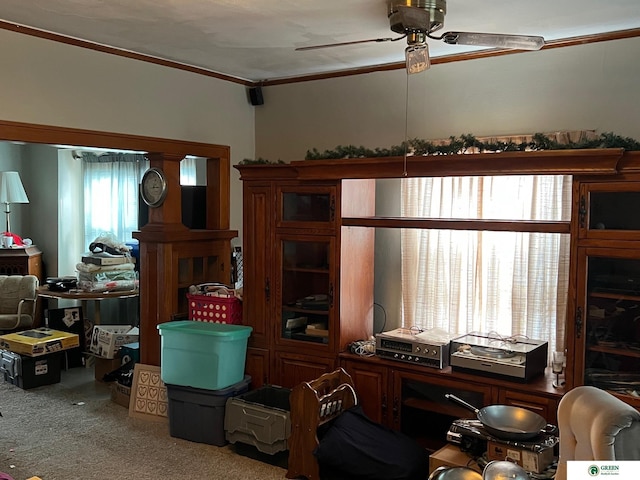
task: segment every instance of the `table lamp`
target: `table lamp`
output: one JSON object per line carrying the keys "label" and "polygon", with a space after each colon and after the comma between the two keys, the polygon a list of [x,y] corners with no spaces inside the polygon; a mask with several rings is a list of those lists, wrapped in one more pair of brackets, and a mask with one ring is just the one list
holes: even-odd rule
{"label": "table lamp", "polygon": [[21,181],[19,173],[15,171],[6,171],[4,172],[0,172],[0,202],[5,204],[6,222],[6,228],[5,232],[11,233],[10,220],[10,203],[30,203]]}

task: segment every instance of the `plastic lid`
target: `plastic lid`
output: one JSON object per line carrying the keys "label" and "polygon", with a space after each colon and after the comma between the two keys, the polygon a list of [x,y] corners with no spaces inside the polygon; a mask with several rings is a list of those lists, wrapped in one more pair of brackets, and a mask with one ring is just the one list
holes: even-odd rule
{"label": "plastic lid", "polygon": [[198,321],[186,320],[184,321],[175,321],[158,324],[157,327],[161,334],[165,331],[170,331],[184,333],[188,333],[200,335],[206,335],[222,337],[224,336],[241,337],[248,337],[252,331],[252,327],[248,326],[231,324],[204,322]]}

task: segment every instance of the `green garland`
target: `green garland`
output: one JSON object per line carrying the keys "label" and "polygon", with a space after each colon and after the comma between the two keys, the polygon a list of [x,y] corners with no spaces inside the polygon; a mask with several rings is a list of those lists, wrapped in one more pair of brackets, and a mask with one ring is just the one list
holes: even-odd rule
{"label": "green garland", "polygon": [[246,158],[239,162],[239,165],[253,165],[274,164],[284,164],[286,163],[281,160],[280,159],[275,162],[260,157],[257,159],[248,159]]}
{"label": "green garland", "polygon": [[[530,142],[483,142],[470,134],[464,134],[459,137],[451,136],[448,144],[439,145],[420,139],[411,139],[398,146],[393,146],[387,149],[377,148],[373,150],[360,146],[338,146],[334,149],[320,152],[316,149],[308,150],[306,155],[305,160],[364,158],[404,156],[406,152],[414,156],[439,155],[448,155],[464,153],[472,149],[483,152],[556,150],[577,149],[620,148],[629,151],[640,151],[640,142],[628,137],[624,137],[607,132],[595,139],[576,142],[560,143],[541,133],[534,134]],[[275,162],[260,158],[256,160],[245,159],[240,162],[241,165],[254,164],[283,164],[282,159]]]}

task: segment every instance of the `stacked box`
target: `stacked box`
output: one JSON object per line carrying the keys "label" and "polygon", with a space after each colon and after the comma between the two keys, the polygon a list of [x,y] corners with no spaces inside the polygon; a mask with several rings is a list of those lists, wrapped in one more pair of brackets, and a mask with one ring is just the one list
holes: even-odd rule
{"label": "stacked box", "polygon": [[276,386],[264,386],[252,391],[227,400],[225,416],[225,435],[227,440],[232,443],[238,442],[254,446],[261,452],[272,455],[288,449],[288,440],[291,432],[290,411],[290,389]]}
{"label": "stacked box", "polygon": [[127,386],[120,383],[116,381],[111,384],[111,400],[115,403],[124,407],[129,408],[129,406],[131,395],[131,386]]}
{"label": "stacked box", "polygon": [[242,381],[223,389],[217,390],[209,390],[166,384],[169,403],[168,413],[171,436],[195,442],[221,446],[226,444],[224,425],[226,403],[227,399],[246,392],[251,381],[251,377],[246,375]]}
{"label": "stacked box", "polygon": [[161,338],[161,378],[165,384],[176,385],[209,390],[220,390],[243,381],[248,338],[253,328],[247,326],[186,320],[169,322],[158,325]]}
{"label": "stacked box", "polygon": [[62,352],[53,353],[36,357],[32,357],[8,351],[1,350],[0,353],[0,372],[3,376],[5,381],[24,389],[28,389],[51,384],[59,383],[61,379]]}
{"label": "stacked box", "polygon": [[77,334],[60,331],[44,327],[7,334],[0,336],[0,348],[17,353],[34,357],[66,350],[80,346],[79,337]]}
{"label": "stacked box", "polygon": [[136,363],[140,363],[140,349],[139,342],[124,344],[120,349],[120,357],[122,361],[122,365],[131,362]]}
{"label": "stacked box", "polygon": [[139,329],[130,325],[95,325],[93,328],[90,347],[91,352],[101,357],[111,359],[116,357],[121,346],[139,341]]}
{"label": "stacked box", "polygon": [[117,369],[122,365],[122,361],[119,357],[113,358],[104,358],[95,356],[94,359],[94,376],[95,380],[101,382],[105,381],[105,375],[109,374]]}

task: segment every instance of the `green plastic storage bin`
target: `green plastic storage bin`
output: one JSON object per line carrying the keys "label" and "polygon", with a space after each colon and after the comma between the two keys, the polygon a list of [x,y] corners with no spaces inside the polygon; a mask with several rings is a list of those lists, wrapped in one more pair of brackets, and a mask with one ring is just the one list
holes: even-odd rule
{"label": "green plastic storage bin", "polygon": [[188,320],[163,323],[157,326],[161,337],[161,377],[164,383],[202,389],[219,390],[243,381],[248,338],[252,330],[250,326],[192,321]]}

